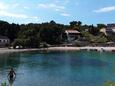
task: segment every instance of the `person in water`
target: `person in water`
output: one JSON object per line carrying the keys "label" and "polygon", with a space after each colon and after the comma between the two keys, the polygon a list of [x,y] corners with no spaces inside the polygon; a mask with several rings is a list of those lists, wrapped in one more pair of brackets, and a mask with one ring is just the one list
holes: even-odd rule
{"label": "person in water", "polygon": [[11,68],[8,74],[9,79],[11,80],[15,78],[16,76],[16,74],[13,68]]}

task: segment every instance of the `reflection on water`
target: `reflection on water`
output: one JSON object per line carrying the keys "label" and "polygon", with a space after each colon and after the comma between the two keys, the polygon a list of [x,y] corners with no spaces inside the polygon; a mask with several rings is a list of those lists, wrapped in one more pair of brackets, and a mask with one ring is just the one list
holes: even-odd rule
{"label": "reflection on water", "polygon": [[[115,72],[113,70],[115,65],[114,62],[115,58],[114,57],[114,53],[105,52],[101,53],[93,51],[94,52],[79,51],[75,51],[67,52],[69,51],[61,52],[56,52],[58,51],[52,52],[39,52],[35,51],[37,52],[28,52],[20,53],[2,54],[0,56],[0,82],[5,81],[9,82],[10,86],[103,86],[106,81],[110,80],[114,82],[115,80],[115,75],[114,77]],[[8,80],[7,77],[8,71],[10,67],[12,67],[15,69],[17,76],[15,80]]]}
{"label": "reflection on water", "polygon": [[0,82],[7,81],[9,82],[9,86],[13,86],[13,81],[14,83],[15,79],[10,80],[12,79],[8,79],[8,76],[7,78],[9,70],[11,67],[15,68],[15,72],[17,70],[20,64],[20,53],[8,53],[6,54],[0,54],[0,76],[3,76],[1,77],[0,78]]}
{"label": "reflection on water", "polygon": [[15,78],[11,78],[13,79],[8,79],[9,83],[9,86],[13,86],[14,80],[15,82]]}

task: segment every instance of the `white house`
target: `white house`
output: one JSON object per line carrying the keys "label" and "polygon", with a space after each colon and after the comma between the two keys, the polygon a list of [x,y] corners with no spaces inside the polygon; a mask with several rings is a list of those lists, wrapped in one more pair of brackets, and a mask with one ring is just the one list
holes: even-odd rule
{"label": "white house", "polygon": [[115,23],[111,24],[107,24],[106,33],[109,34],[115,34]]}
{"label": "white house", "polygon": [[4,36],[0,36],[0,47],[4,47],[8,45],[9,45],[10,41],[10,39],[8,37]]}
{"label": "white house", "polygon": [[106,35],[107,35],[106,28],[101,28],[100,31],[101,32],[105,34]]}

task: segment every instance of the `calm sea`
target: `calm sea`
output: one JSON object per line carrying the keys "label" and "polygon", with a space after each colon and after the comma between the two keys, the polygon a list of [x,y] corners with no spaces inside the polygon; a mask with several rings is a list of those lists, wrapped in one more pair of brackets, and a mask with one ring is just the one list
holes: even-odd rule
{"label": "calm sea", "polygon": [[[14,85],[12,86],[104,86],[105,83],[111,81],[111,82],[115,82],[115,52],[105,52],[87,51],[41,51],[37,51],[35,52],[28,52],[16,53],[0,54],[0,83],[6,81],[8,85],[9,83]],[[15,81],[11,82],[8,81],[7,76],[10,67],[14,68],[17,75]]]}

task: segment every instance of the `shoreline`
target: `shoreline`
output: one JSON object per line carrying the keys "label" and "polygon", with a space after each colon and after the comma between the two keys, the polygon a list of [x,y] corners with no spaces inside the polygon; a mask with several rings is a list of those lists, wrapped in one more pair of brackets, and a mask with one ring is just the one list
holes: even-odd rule
{"label": "shoreline", "polygon": [[9,53],[17,52],[21,52],[34,51],[47,51],[45,50],[54,51],[71,51],[76,50],[77,51],[81,50],[94,51],[111,51],[109,52],[114,51],[115,51],[115,47],[91,47],[87,46],[89,47],[55,47],[43,48],[39,48],[25,49],[12,49],[4,48],[0,48],[0,54]]}
{"label": "shoreline", "polygon": [[94,51],[109,51],[107,52],[115,51],[115,47],[91,47],[87,46],[85,47],[51,47],[46,50],[48,50],[57,51],[55,50],[60,51],[68,51],[77,50],[77,51],[81,50]]}

